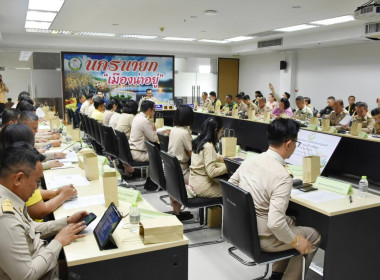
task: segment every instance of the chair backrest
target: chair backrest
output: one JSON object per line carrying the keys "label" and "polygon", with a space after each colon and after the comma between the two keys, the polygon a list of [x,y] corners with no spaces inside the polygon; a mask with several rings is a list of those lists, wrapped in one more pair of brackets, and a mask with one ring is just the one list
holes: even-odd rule
{"label": "chair backrest", "polygon": [[72,119],[73,121],[72,114],[72,110],[69,108],[67,108],[67,113],[68,121],[67,119],[68,123],[68,124],[72,124]]}
{"label": "chair backrest", "polygon": [[118,148],[118,157],[122,162],[132,165],[130,164],[134,161],[133,160],[129,144],[128,140],[124,132],[123,132],[116,130],[114,131],[116,136]]}
{"label": "chair backrest", "polygon": [[168,152],[169,138],[169,136],[165,134],[161,133],[157,133],[160,144],[160,150],[163,151]]}
{"label": "chair backrest", "polygon": [[78,116],[80,121],[79,127],[81,131],[83,131],[87,134],[88,134],[86,129],[87,129],[84,119],[83,115],[81,113],[77,113]]}
{"label": "chair backrest", "polygon": [[104,148],[104,136],[102,127],[102,123],[98,122],[96,122],[98,129],[100,137],[100,143],[103,148]]}
{"label": "chair backrest", "polygon": [[95,138],[96,142],[100,144],[101,142],[100,135],[99,131],[98,122],[96,119],[90,118],[89,119],[90,123],[91,122],[93,130],[93,135],[94,133],[93,137]]}
{"label": "chair backrest", "polygon": [[160,153],[157,146],[152,143],[148,141],[145,141],[145,143],[149,157],[149,161],[150,179],[156,184],[160,187],[165,190],[166,188],[166,182],[164,172],[163,165]]}
{"label": "chair backrest", "polygon": [[89,135],[93,138],[95,138],[95,136],[93,124],[89,117],[87,115],[83,115],[84,118],[87,126],[88,128]]}
{"label": "chair backrest", "polygon": [[171,197],[178,202],[185,206],[188,206],[188,201],[186,189],[183,175],[182,170],[180,164],[178,160],[175,156],[168,154],[167,152],[161,151],[161,157],[164,165],[166,184],[166,189],[170,197]]}
{"label": "chair backrest", "polygon": [[223,230],[224,236],[227,241],[251,258],[260,263],[261,255],[261,249],[257,225],[256,213],[253,200],[251,194],[235,185],[220,179],[223,201],[224,212],[223,221],[224,225]]}
{"label": "chair backrest", "polygon": [[110,155],[114,157],[118,157],[118,148],[116,136],[114,131],[112,128],[112,127],[101,125],[101,128],[103,132],[103,137],[104,147],[106,154]]}
{"label": "chair backrest", "polygon": [[224,161],[225,164],[227,169],[228,175],[230,178],[233,175],[240,166],[240,163],[228,158],[225,158]]}

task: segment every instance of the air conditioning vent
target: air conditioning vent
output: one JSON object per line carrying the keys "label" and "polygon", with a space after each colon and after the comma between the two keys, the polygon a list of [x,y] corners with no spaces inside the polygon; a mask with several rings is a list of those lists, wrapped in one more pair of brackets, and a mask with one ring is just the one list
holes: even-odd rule
{"label": "air conditioning vent", "polygon": [[370,24],[366,24],[365,31],[366,34],[380,32],[380,23],[368,23]]}
{"label": "air conditioning vent", "polygon": [[360,14],[365,14],[373,12],[374,8],[374,6],[367,6],[369,7],[365,7],[360,10]]}
{"label": "air conditioning vent", "polygon": [[269,40],[263,41],[259,41],[258,44],[258,48],[262,48],[278,46],[282,46],[283,42],[283,38],[278,38],[276,39]]}

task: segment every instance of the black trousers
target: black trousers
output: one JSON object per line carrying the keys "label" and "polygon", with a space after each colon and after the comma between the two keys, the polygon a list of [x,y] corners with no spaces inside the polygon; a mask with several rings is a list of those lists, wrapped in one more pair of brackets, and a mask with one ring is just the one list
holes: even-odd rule
{"label": "black trousers", "polygon": [[0,103],[0,114],[2,114],[5,108],[5,104],[4,103]]}

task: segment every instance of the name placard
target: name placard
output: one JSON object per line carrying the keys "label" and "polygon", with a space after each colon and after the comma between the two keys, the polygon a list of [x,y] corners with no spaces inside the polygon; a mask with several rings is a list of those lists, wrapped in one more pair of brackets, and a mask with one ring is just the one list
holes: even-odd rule
{"label": "name placard", "polygon": [[352,185],[348,183],[331,179],[329,179],[325,177],[319,176],[316,181],[314,185],[319,188],[323,188],[324,189],[342,194],[350,194],[353,192],[352,189]]}
{"label": "name placard", "polygon": [[307,128],[313,130],[318,131],[318,126],[314,124],[309,124]]}
{"label": "name placard", "polygon": [[362,131],[360,133],[359,131],[358,137],[364,139],[368,138],[368,134]]}
{"label": "name placard", "polygon": [[302,166],[292,165],[289,164],[288,167],[292,173],[295,177],[301,177],[302,179],[303,175],[303,168]]}
{"label": "name placard", "polygon": [[118,194],[119,200],[121,200],[130,203],[137,203],[137,202],[142,200],[142,197],[140,191],[135,190],[127,188],[119,187],[118,188]]}
{"label": "name placard", "polygon": [[158,110],[163,110],[163,105],[161,104],[155,104],[155,109]]}
{"label": "name placard", "polygon": [[330,127],[329,132],[329,133],[333,133],[333,134],[337,133],[337,129],[334,127]]}
{"label": "name placard", "polygon": [[186,104],[189,106],[193,109],[194,109],[194,104]]}

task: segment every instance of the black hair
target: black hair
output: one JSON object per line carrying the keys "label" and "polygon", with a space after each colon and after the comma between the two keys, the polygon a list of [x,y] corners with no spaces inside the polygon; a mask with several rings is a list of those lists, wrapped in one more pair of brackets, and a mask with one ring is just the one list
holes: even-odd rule
{"label": "black hair", "polygon": [[151,90],[153,89],[149,88],[147,90],[146,88],[146,93],[149,91],[153,91]]}
{"label": "black hair", "polygon": [[281,118],[274,120],[268,127],[268,141],[270,145],[277,147],[281,146],[285,141],[291,140],[295,141],[297,138],[298,133],[300,126],[298,122],[291,119]]}
{"label": "black hair", "polygon": [[356,99],[356,97],[352,95],[351,95],[347,98],[350,99],[348,98],[352,98]]}
{"label": "black hair", "polygon": [[214,91],[212,91],[208,94],[211,96],[217,97],[216,96],[216,92]]}
{"label": "black hair", "polygon": [[240,93],[235,96],[237,99],[242,99],[244,97],[244,93]]}
{"label": "black hair", "polygon": [[266,102],[266,98],[263,96],[259,98],[259,101],[262,100]]}
{"label": "black hair", "polygon": [[187,105],[182,105],[178,106],[176,111],[175,112],[173,122],[175,126],[190,126],[193,124],[194,120],[194,113],[191,107]]}
{"label": "black hair", "polygon": [[303,101],[304,103],[305,99],[303,96],[297,96],[296,99],[296,101]]}
{"label": "black hair", "polygon": [[223,121],[221,117],[215,116],[216,117],[211,117],[209,118],[203,123],[201,127],[201,131],[198,137],[192,141],[192,151],[197,154],[199,154],[203,149],[205,144],[209,142],[212,143],[216,151],[217,151],[217,147],[216,146],[218,142],[218,133],[223,127]]}
{"label": "black hair", "polygon": [[359,102],[355,105],[359,108],[359,107],[363,107],[368,110],[368,104],[365,102]]}
{"label": "black hair", "polygon": [[285,96],[286,94],[287,99],[289,99],[291,95],[287,92],[284,92]]}
{"label": "black hair", "polygon": [[208,96],[208,93],[206,92],[201,93],[206,96]]}
{"label": "black hair", "polygon": [[249,95],[245,95],[241,98],[244,100],[250,100],[250,99]]}
{"label": "black hair", "polygon": [[36,108],[31,104],[27,101],[23,100],[24,101],[19,102],[16,107],[16,109],[20,111],[20,112],[27,111],[36,111]]}
{"label": "black hair", "polygon": [[344,106],[344,103],[342,99],[339,99],[334,102],[337,103],[341,105],[342,106]]}
{"label": "black hair", "polygon": [[34,101],[33,100],[30,96],[24,95],[20,97],[19,102],[26,101],[32,105],[34,105]]}
{"label": "black hair", "polygon": [[129,99],[125,102],[122,112],[123,110],[123,113],[136,115],[138,111],[138,104],[135,100]]}
{"label": "black hair", "polygon": [[19,172],[23,172],[27,177],[31,175],[34,171],[36,167],[37,162],[42,162],[45,158],[45,156],[39,153],[33,146],[28,143],[24,142],[16,142],[3,151],[0,158],[0,177],[3,178],[7,177],[12,174]]}
{"label": "black hair", "polygon": [[12,101],[12,98],[7,98],[7,101],[10,102]]}
{"label": "black hair", "polygon": [[155,103],[149,100],[143,100],[140,107],[140,111],[145,113],[146,111],[150,109],[154,109],[155,104],[153,104]]}
{"label": "black hair", "polygon": [[98,96],[94,96],[93,100],[95,109],[99,109],[97,108],[105,103],[103,99],[102,98]]}
{"label": "black hair", "polygon": [[115,100],[111,99],[107,105],[106,108],[106,110],[112,110],[114,105],[116,104]]}
{"label": "black hair", "polygon": [[272,95],[272,97],[273,97],[276,102],[277,100],[274,95],[273,93],[269,93],[268,95]]}
{"label": "black hair", "polygon": [[380,113],[380,108],[376,108],[372,110],[371,113],[372,116],[379,115]]}
{"label": "black hair", "polygon": [[283,97],[284,98],[281,98],[280,102],[283,102],[284,104],[285,109],[289,108],[290,106],[289,100],[287,98]]}
{"label": "black hair", "polygon": [[21,98],[25,96],[26,96],[30,97],[30,93],[26,92],[27,91],[22,91],[18,96],[18,101],[21,101]]}
{"label": "black hair", "polygon": [[29,126],[25,124],[21,123],[17,124],[11,124],[7,125],[3,128],[2,129],[0,133],[0,154],[2,154],[4,150],[8,149],[12,144],[19,141],[28,143],[33,146],[34,146],[35,142],[35,137],[33,132]]}
{"label": "black hair", "polygon": [[229,95],[226,95],[226,97],[232,100],[232,98],[233,98],[231,94],[227,94]]}
{"label": "black hair", "polygon": [[93,94],[90,94],[86,95],[86,100],[92,99],[93,98]]}
{"label": "black hair", "polygon": [[257,90],[259,91],[255,91],[255,95],[256,94],[260,96],[261,95],[262,97],[262,95],[261,91]]}
{"label": "black hair", "polygon": [[17,122],[17,121],[19,117],[20,113],[17,109],[12,108],[8,108],[4,110],[2,114],[2,126],[4,126],[10,122],[10,121]]}
{"label": "black hair", "polygon": [[334,100],[335,102],[335,97],[334,96],[330,96],[326,99]]}
{"label": "black hair", "polygon": [[34,112],[30,111],[25,111],[21,112],[18,122],[19,123],[27,123],[31,121],[35,121],[37,120],[38,122],[38,117]]}
{"label": "black hair", "polygon": [[304,99],[307,103],[308,101],[308,104],[311,104],[311,99],[308,97],[304,97]]}
{"label": "black hair", "polygon": [[123,107],[124,107],[127,100],[123,100],[115,99],[118,100],[118,104],[116,109],[115,112],[120,113],[122,113],[123,109]]}

